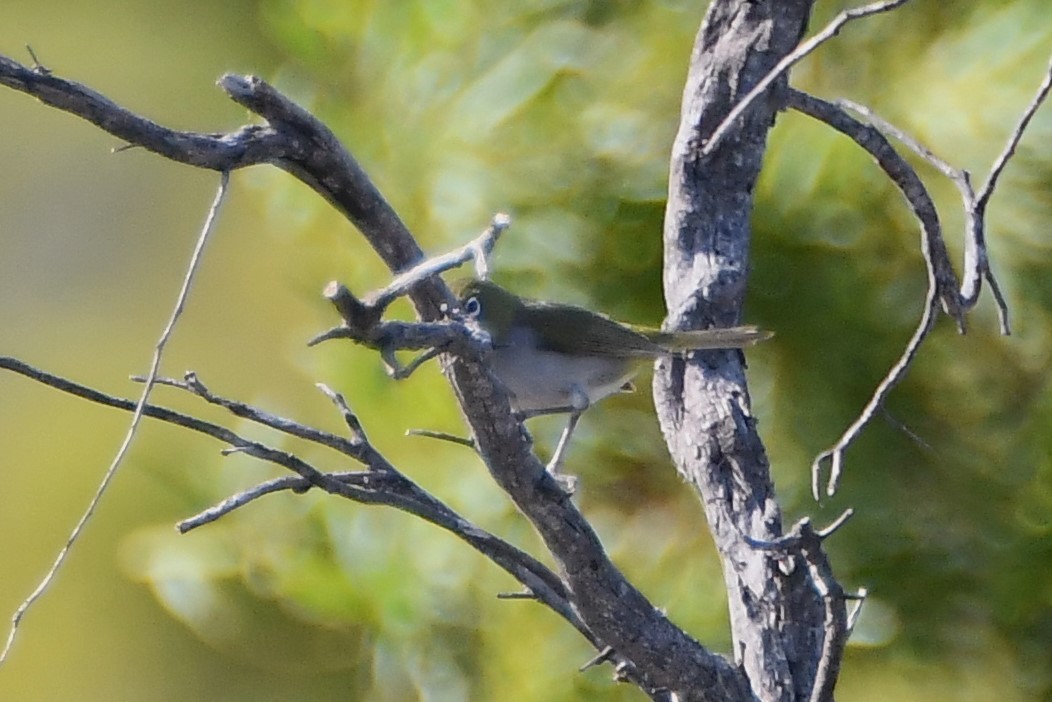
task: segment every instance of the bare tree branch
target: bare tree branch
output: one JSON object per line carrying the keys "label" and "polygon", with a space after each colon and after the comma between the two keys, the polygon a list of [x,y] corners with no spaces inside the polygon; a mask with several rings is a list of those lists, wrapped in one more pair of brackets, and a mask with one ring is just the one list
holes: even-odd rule
{"label": "bare tree branch", "polygon": [[[1001,332],[1007,335],[1010,329],[1007,303],[990,265],[985,236],[985,211],[999,177],[1018,145],[1028,124],[1052,88],[1052,65],[1051,61],[1045,77],[993,165],[985,183],[978,196],[972,187],[970,174],[949,164],[905,132],[878,116],[867,107],[845,100],[834,104],[792,89],[787,92],[786,104],[835,128],[871,154],[879,165],[903,194],[921,225],[923,235],[921,249],[928,271],[928,286],[923,313],[915,331],[899,358],[880,382],[865,407],[832,447],[820,453],[812,464],[812,491],[816,500],[820,499],[822,467],[828,462],[830,469],[824,492],[830,496],[835,494],[842,476],[844,455],[883,405],[890,392],[905,376],[921,345],[934,327],[940,307],[955,320],[960,331],[965,331],[965,314],[977,304],[983,279],[989,283],[998,307]],[[880,131],[891,135],[955,183],[961,195],[966,224],[963,236],[965,244],[964,281],[959,284],[950,262],[936,208],[923,183],[915,171],[889,143]],[[847,114],[845,108],[864,116],[871,124],[866,125]]]}
{"label": "bare tree branch", "polygon": [[[387,505],[400,509],[450,531],[494,561],[531,590],[536,598],[563,616],[590,640],[594,639],[566,601],[568,593],[558,576],[530,556],[466,520],[404,476],[362,436],[350,440],[272,414],[250,405],[213,394],[191,372],[185,381],[159,378],[157,383],[185,390],[242,418],[291,436],[333,449],[367,467],[367,472],[325,474],[292,454],[243,437],[222,426],[152,404],[142,405],[141,414],[209,436],[253,457],[290,469],[297,476],[266,482],[231,497],[207,511],[180,523],[180,532],[196,528],[259,497],[283,490],[302,492],[312,487],[361,503]],[[0,368],[12,371],[48,386],[98,404],[134,412],[139,403],[104,393],[38,369],[15,359],[0,356]]]}
{"label": "bare tree branch", "polygon": [[[427,259],[395,277],[386,287],[360,300],[343,284],[333,280],[327,285],[323,294],[334,306],[344,322],[316,336],[307,344],[312,346],[325,341],[338,338],[349,339],[379,350],[390,375],[397,379],[405,379],[419,366],[446,350],[456,353],[472,337],[478,337],[479,330],[451,324],[411,324],[381,321],[384,311],[397,298],[408,294],[413,287],[434,276],[473,260],[478,278],[487,278],[489,269],[488,259],[501,234],[511,225],[510,217],[499,212],[479,237],[454,251]],[[409,349],[416,350],[429,349],[405,367],[395,359],[394,351]],[[477,346],[481,339],[474,339]]]}
{"label": "bare tree branch", "polygon": [[838,105],[790,88],[785,97],[788,106],[827,124],[848,137],[871,155],[901,192],[921,225],[923,236],[921,246],[928,272],[929,286],[934,288],[935,296],[950,316],[954,318],[959,328],[963,330],[965,326],[964,311],[960,303],[958,292],[959,283],[947,250],[937,209],[925,185],[912,166],[892,146],[879,130],[854,118]]}
{"label": "bare tree branch", "polygon": [[779,551],[796,555],[805,564],[812,583],[818,595],[822,598],[825,607],[824,630],[821,655],[808,700],[812,702],[832,702],[834,690],[850,630],[844,601],[846,597],[842,588],[837,581],[822,547],[822,541],[841,527],[854,513],[848,509],[830,526],[820,531],[815,531],[809,519],[800,520],[787,534],[772,541],[765,542],[745,537],[755,548],[766,551]]}
{"label": "bare tree branch", "polygon": [[1015,152],[1021,139],[1034,115],[1047,98],[1052,85],[1052,60],[1051,58],[1044,78],[1031,102],[1022,114],[1019,121],[1013,130],[1002,151],[994,162],[989,174],[976,199],[976,209],[983,215],[1003,170]]}
{"label": "bare tree branch", "polygon": [[342,284],[332,281],[325,288],[324,297],[332,303],[343,320],[342,324],[319,334],[309,341],[308,345],[313,346],[332,339],[348,339],[377,350],[384,354],[390,354],[396,351],[441,348],[460,355],[477,355],[485,345],[485,340],[477,328],[472,328],[457,320],[413,323],[397,321],[381,321],[376,310],[357,298]]}
{"label": "bare tree branch", "polygon": [[169,129],[131,112],[84,85],[60,78],[38,63],[32,69],[4,56],[0,56],[0,84],[36,97],[45,104],[85,119],[105,131],[129,143],[149,150],[176,161],[217,171],[229,171],[245,166],[266,162],[265,158],[280,142],[271,129],[251,126],[231,135],[203,134]]}
{"label": "bare tree branch", "polygon": [[206,245],[227,192],[229,177],[228,171],[223,171],[215,198],[200,232],[170,316],[155,346],[149,370],[140,398],[136,404],[125,436],[84,512],[73,528],[52,564],[31,594],[20,604],[12,615],[9,633],[0,655],[0,666],[5,662],[16,639],[21,621],[32,606],[46,591],[90,520],[124,460],[135,438],[147,403],[154,386],[166,346],[183,311]]}
{"label": "bare tree branch", "polygon": [[[487,369],[473,358],[445,358],[443,362],[471,428],[479,452],[494,478],[536,528],[564,574],[575,612],[600,645],[611,646],[631,664],[638,684],[656,699],[671,689],[683,700],[746,699],[749,689],[740,671],[723,657],[710,652],[676,626],[622,575],[610,560],[591,526],[544,469],[519,421],[512,413],[505,390],[496,385]],[[288,171],[322,195],[353,222],[394,273],[401,272],[420,262],[424,256],[412,236],[355,160],[321,122],[258,78],[227,75],[219,83],[234,100],[267,119],[268,125],[245,127],[228,135],[191,134],[169,130],[131,114],[87,88],[0,57],[0,83],[37,96],[54,106],[89,120],[117,136],[176,160],[201,167],[229,170],[257,163],[270,163]],[[424,321],[435,321],[456,302],[442,281],[433,276],[410,288],[408,295]],[[338,481],[323,481],[326,489],[341,494],[354,491]],[[304,471],[303,477],[313,484],[320,479],[290,457],[290,468]]]}
{"label": "bare tree branch", "polygon": [[[175,161],[202,168],[227,172],[258,164],[272,164],[288,171],[316,191],[356,225],[392,271],[400,271],[420,261],[424,256],[410,233],[358,163],[322,122],[257,77],[228,74],[219,79],[219,85],[233,100],[267,120],[268,125],[248,125],[228,134],[196,133],[169,129],[131,112],[84,85],[61,78],[42,66],[26,67],[6,56],[0,56],[0,84],[34,96],[48,105],[80,117],[124,141]],[[432,286],[418,292],[414,302],[426,306],[425,318],[436,319],[440,303],[453,301],[447,292]]]}
{"label": "bare tree branch", "polygon": [[[813,3],[800,0],[752,3],[714,0],[696,39],[683,98],[680,124],[673,148],[664,231],[664,289],[668,314],[665,329],[701,328],[739,324],[747,281],[753,194],[765,151],[767,133],[784,100],[785,70],[806,28]],[[788,702],[807,698],[812,690],[823,651],[825,604],[816,592],[805,567],[783,571],[777,558],[752,546],[747,538],[769,541],[782,535],[782,523],[765,453],[751,410],[742,355],[734,351],[697,354],[692,359],[660,359],[654,373],[655,404],[665,439],[677,467],[698,493],[723,564],[736,658],[748,677],[752,695],[759,700]],[[735,121],[731,112],[759,85],[762,96]],[[723,124],[726,131],[722,139],[715,133]]]}
{"label": "bare tree branch", "polygon": [[785,76],[791,67],[815,51],[818,47],[838,35],[843,26],[850,21],[893,10],[904,4],[910,0],[885,0],[860,7],[842,11],[818,33],[809,39],[800,43],[794,50],[786,55],[734,105],[706,140],[701,151],[702,156],[711,155],[724,139],[736,126],[739,120],[760,96],[767,92],[774,82]]}
{"label": "bare tree branch", "polygon": [[410,429],[406,431],[406,436],[416,436],[444,441],[475,450],[476,448],[473,440],[463,437],[443,432],[425,429]]}
{"label": "bare tree branch", "polygon": [[[359,503],[381,505],[397,508],[451,532],[499,566],[526,587],[530,597],[547,606],[561,616],[598,649],[603,645],[576,611],[572,593],[561,578],[533,557],[469,521],[421,488],[394,467],[368,440],[360,422],[340,395],[327,388],[322,390],[336,405],[352,433],[352,439],[347,439],[277,416],[245,403],[215,395],[191,371],[182,382],[162,377],[156,383],[187,391],[242,418],[292,436],[333,449],[366,466],[369,470],[362,472],[323,473],[293,454],[246,439],[224,427],[148,403],[141,408],[143,415],[199,432],[224,442],[237,451],[292,470],[297,476],[267,481],[231,496],[214,506],[179,523],[176,528],[183,533],[207,524],[263,496],[287,490],[302,492],[314,487]],[[15,359],[0,357],[0,368],[12,371],[54,388],[102,405],[133,411],[137,403],[112,396],[40,370]],[[647,674],[619,652],[609,656],[621,678],[638,686],[655,700],[667,700],[666,691],[650,682]]]}
{"label": "bare tree branch", "polygon": [[[487,275],[486,257],[508,222],[496,218],[479,239],[446,256],[425,260],[416,241],[355,159],[323,123],[258,78],[226,75],[219,82],[230,97],[267,121],[225,135],[173,131],[131,113],[84,86],[0,57],[0,82],[85,119],[120,138],[180,162],[225,172],[256,163],[274,164],[309,185],[354,223],[395,275],[391,283],[361,300],[337,283],[326,289],[343,322],[313,340],[346,338],[375,347],[396,378],[439,354],[473,433],[469,440],[496,480],[535,527],[555,559],[560,574],[468,522],[406,478],[372,447],[358,418],[341,395],[323,387],[348,427],[350,438],[322,432],[211,393],[195,376],[165,382],[259,424],[330,447],[368,467],[358,472],[324,473],[293,455],[241,437],[224,428],[143,402],[141,413],[213,436],[234,449],[288,468],[297,475],[257,485],[181,523],[192,529],[270,493],[316,487],[359,502],[397,507],[447,529],[496,562],[527,588],[524,595],[550,606],[582,633],[619,672],[656,700],[829,700],[835,685],[845,642],[858,610],[847,616],[846,595],[834,578],[820,544],[839,524],[816,533],[805,520],[785,534],[751,409],[740,353],[716,352],[660,362],[654,380],[662,426],[679,470],[698,490],[722,558],[729,595],[736,656],[733,663],[707,650],[675,625],[628,582],[609,559],[593,529],[533,455],[531,441],[483,362],[486,340],[450,313],[456,300],[436,274],[474,258],[479,276]],[[737,322],[747,271],[751,199],[770,124],[785,100],[787,70],[851,20],[896,8],[907,0],[888,0],[845,12],[813,38],[800,45],[813,0],[713,0],[696,40],[673,158],[665,232],[667,327],[685,328]],[[900,169],[896,180],[923,226],[930,287],[924,315],[906,352],[873,397],[872,413],[905,371],[942,307],[963,325],[962,296],[970,308],[980,289],[959,288],[943,244],[938,216],[921,182],[876,130],[862,125],[885,170]],[[12,359],[0,358],[0,366],[102,404],[132,410],[134,404],[46,374]],[[1042,92],[1025,116],[975,203],[984,206],[1032,114],[1045,96]],[[414,324],[382,320],[384,309],[398,295],[409,296],[422,321]],[[1001,298],[985,257],[980,215],[975,232],[977,270]],[[403,366],[393,355],[399,349],[425,350],[422,356]],[[839,460],[852,439],[830,455],[839,477]],[[828,106],[788,94],[821,114]],[[840,108],[833,120],[857,129]],[[787,560],[807,567],[784,568]]]}
{"label": "bare tree branch", "polygon": [[[176,524],[176,529],[181,533],[186,533],[202,526],[209,524],[257,499],[276,492],[287,491],[302,493],[311,487],[311,483],[303,478],[292,476],[286,476],[264,482],[229,497],[202,512],[182,520]],[[365,479],[370,473],[361,472],[348,473],[330,473],[334,479],[349,482]]]}
{"label": "bare tree branch", "polygon": [[878,385],[870,400],[834,446],[818,455],[811,466],[812,494],[816,500],[820,500],[822,468],[828,461],[831,470],[825,492],[832,497],[842,476],[844,452],[854,442],[878,411],[891,391],[905,376],[924,340],[934,327],[939,304],[956,319],[960,329],[964,330],[964,312],[958,298],[958,284],[944,241],[938,213],[926,187],[913,168],[890,144],[878,130],[853,118],[837,105],[792,89],[787,92],[787,105],[831,126],[849,137],[873,156],[879,165],[903,194],[921,225],[922,233],[921,248],[928,272],[928,288],[923,313],[916,329],[901,356]]}
{"label": "bare tree branch", "polygon": [[384,288],[371,295],[365,303],[368,308],[377,309],[381,312],[394,300],[408,293],[411,288],[420,282],[433,276],[457,267],[468,261],[473,261],[478,277],[484,279],[489,277],[489,258],[500,237],[511,224],[511,219],[507,214],[498,213],[493,216],[490,224],[476,239],[453,251],[443,255],[430,258],[397,276]]}
{"label": "bare tree branch", "polygon": [[954,167],[939,157],[911,136],[877,115],[869,108],[847,100],[839,100],[838,104],[862,115],[884,131],[893,136],[942,173],[953,182],[961,194],[966,222],[964,234],[965,251],[964,264],[964,282],[959,293],[955,293],[957,308],[962,311],[971,309],[977,303],[983,278],[987,277],[993,281],[992,287],[996,290],[995,297],[999,307],[1001,330],[1006,335],[1010,333],[1007,304],[1001,295],[995,279],[990,269],[985,241],[985,224],[984,213],[979,211],[974,190],[971,184],[971,177],[968,172]]}

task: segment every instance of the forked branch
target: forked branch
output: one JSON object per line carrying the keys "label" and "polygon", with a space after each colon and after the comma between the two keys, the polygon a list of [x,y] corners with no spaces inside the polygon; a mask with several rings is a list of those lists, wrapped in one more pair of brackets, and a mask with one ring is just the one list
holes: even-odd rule
{"label": "forked branch", "polygon": [[[904,378],[920,347],[934,327],[940,309],[953,318],[962,334],[965,329],[965,314],[977,304],[983,279],[988,283],[997,304],[1001,334],[1010,334],[1008,306],[990,264],[986,241],[986,210],[1001,173],[1016,150],[1026,128],[1052,88],[1052,65],[1051,61],[1044,79],[1010,135],[978,194],[974,191],[969,173],[950,165],[912,137],[863,106],[845,100],[831,103],[795,90],[788,91],[787,105],[835,128],[868,152],[903,194],[922,228],[921,250],[928,270],[928,288],[922,314],[915,331],[899,358],[880,382],[865,407],[832,447],[819,454],[812,463],[812,492],[817,501],[822,493],[821,477],[824,465],[829,464],[829,475],[824,492],[831,497],[836,492],[843,470],[844,454],[882,407],[891,390]],[[965,217],[963,283],[959,284],[950,262],[937,211],[925,185],[911,165],[891,146],[884,134],[891,135],[955,183],[960,193]],[[866,124],[848,114],[848,110],[864,116],[870,123]]]}
{"label": "forked branch", "polygon": [[[302,492],[313,487],[358,503],[385,505],[402,510],[449,531],[495,562],[530,591],[535,599],[552,608],[594,643],[599,644],[570,606],[566,587],[558,576],[531,556],[467,520],[398,471],[365,437],[356,418],[350,421],[359,427],[349,439],[275,415],[248,404],[214,394],[191,372],[182,380],[160,378],[156,384],[182,389],[241,418],[296,438],[329,448],[363,465],[367,470],[360,472],[324,473],[293,454],[244,437],[223,426],[153,404],[141,407],[144,416],[206,435],[221,442],[233,450],[290,470],[296,476],[265,482],[232,496],[209,510],[181,522],[178,528],[185,532],[208,523],[260,497],[286,490]],[[45,385],[95,403],[127,411],[136,411],[136,401],[110,395],[44,371],[12,358],[0,357],[0,369],[8,370]],[[353,416],[340,396],[329,390],[328,394],[345,418]]]}

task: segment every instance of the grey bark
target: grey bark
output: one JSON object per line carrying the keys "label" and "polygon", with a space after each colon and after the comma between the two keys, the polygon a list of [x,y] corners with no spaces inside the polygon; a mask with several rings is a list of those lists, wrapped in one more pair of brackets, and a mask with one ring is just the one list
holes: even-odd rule
{"label": "grey bark", "polygon": [[[805,570],[790,557],[756,549],[748,540],[770,541],[782,536],[782,519],[769,473],[769,464],[752,415],[741,352],[718,351],[659,361],[654,378],[655,401],[662,429],[678,470],[697,489],[721,557],[728,594],[736,662],[743,666],[754,695],[761,700],[800,700],[809,698],[821,654],[825,608]],[[680,127],[672,154],[664,236],[664,288],[668,310],[667,329],[731,326],[740,322],[748,269],[753,189],[760,170],[768,131],[780,106],[787,81],[783,78],[743,116],[739,128],[707,158],[700,154],[704,141],[738,100],[796,46],[804,32],[812,5],[811,1],[755,2],[718,0],[711,5],[696,40],[684,94]]]}

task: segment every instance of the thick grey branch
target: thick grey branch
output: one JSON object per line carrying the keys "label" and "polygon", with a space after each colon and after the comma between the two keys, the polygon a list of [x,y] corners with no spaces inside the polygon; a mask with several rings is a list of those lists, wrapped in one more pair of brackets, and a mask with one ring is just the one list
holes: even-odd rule
{"label": "thick grey branch", "polygon": [[144,148],[176,161],[207,169],[227,171],[268,161],[281,147],[282,137],[266,127],[248,126],[228,135],[195,133],[169,129],[127,110],[95,91],[79,83],[63,79],[40,67],[26,67],[7,57],[0,55],[0,84],[31,95],[48,105],[80,117],[130,144]]}
{"label": "thick grey branch", "polygon": [[[784,102],[785,74],[808,22],[811,1],[748,2],[713,0],[695,43],[672,158],[664,234],[664,289],[668,311],[664,327],[674,329],[735,325],[741,317],[748,268],[752,195],[764,155],[766,133]],[[736,656],[748,676],[752,695],[761,700],[787,702],[808,698],[816,681],[823,650],[825,607],[803,567],[784,573],[774,557],[753,547],[745,536],[766,541],[781,536],[782,526],[765,453],[751,412],[742,356],[739,352],[712,352],[685,359],[660,359],[654,375],[655,402],[664,435],[679,471],[697,489],[723,562]],[[751,107],[734,112],[755,91]]]}

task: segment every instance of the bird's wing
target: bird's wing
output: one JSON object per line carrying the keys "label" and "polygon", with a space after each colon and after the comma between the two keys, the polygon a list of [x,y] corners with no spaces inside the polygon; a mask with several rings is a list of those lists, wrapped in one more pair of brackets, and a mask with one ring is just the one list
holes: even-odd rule
{"label": "bird's wing", "polygon": [[[549,351],[618,358],[658,356],[665,352],[660,346],[643,334],[608,317],[571,305],[543,302],[529,302],[520,313],[525,317],[524,321],[535,329],[543,329],[538,338],[539,347]],[[559,329],[553,330],[539,325],[539,318],[551,319],[553,313],[558,314],[560,321]]]}

